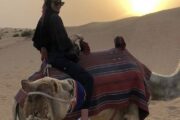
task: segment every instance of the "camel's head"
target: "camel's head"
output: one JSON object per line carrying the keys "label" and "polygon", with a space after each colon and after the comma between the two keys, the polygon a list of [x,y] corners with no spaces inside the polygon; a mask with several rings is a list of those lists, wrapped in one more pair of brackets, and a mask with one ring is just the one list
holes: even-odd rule
{"label": "camel's head", "polygon": [[46,77],[36,81],[30,82],[27,80],[22,80],[21,85],[22,83],[22,87],[27,93],[28,91],[28,97],[26,98],[23,110],[26,117],[26,118],[30,118],[28,120],[34,119],[41,120],[60,120],[64,118],[69,108],[70,102],[68,102],[72,99],[73,95],[73,84],[72,80],[62,80],[62,81],[52,78]]}
{"label": "camel's head", "polygon": [[177,74],[180,75],[180,61],[178,64],[177,71],[178,71]]}

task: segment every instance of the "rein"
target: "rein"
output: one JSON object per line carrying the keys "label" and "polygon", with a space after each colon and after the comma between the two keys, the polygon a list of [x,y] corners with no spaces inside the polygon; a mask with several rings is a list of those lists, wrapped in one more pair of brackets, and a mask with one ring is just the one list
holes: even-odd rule
{"label": "rein", "polygon": [[53,100],[54,100],[64,103],[69,103],[75,99],[77,98],[73,97],[71,100],[67,100],[60,98],[54,97],[50,95],[43,92],[35,91],[37,92],[29,92],[28,95],[41,95]]}

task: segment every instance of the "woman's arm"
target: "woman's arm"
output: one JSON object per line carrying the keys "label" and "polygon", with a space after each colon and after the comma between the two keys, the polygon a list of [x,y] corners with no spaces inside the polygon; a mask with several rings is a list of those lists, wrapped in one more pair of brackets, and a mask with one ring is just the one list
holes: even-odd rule
{"label": "woman's arm", "polygon": [[34,35],[32,39],[33,42],[33,46],[40,51],[40,50],[42,46],[41,33],[42,24],[41,23],[41,18],[38,22],[38,23],[36,27]]}
{"label": "woman's arm", "polygon": [[34,35],[32,40],[33,42],[34,47],[40,51],[41,55],[41,60],[44,61],[42,60],[47,60],[48,52],[47,53],[47,48],[45,46],[45,42],[41,39],[43,39],[42,34],[42,23],[41,18],[38,22],[37,27],[36,27]]}
{"label": "woman's arm", "polygon": [[44,60],[47,61],[48,57],[48,53],[46,48],[45,47],[41,47],[40,54],[41,52],[41,60],[44,61]]}

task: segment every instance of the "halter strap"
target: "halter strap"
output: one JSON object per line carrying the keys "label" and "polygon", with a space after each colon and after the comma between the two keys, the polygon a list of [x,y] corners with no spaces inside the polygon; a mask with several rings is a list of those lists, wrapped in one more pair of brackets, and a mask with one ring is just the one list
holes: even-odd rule
{"label": "halter strap", "polygon": [[[54,100],[64,103],[68,103],[72,100],[67,100],[60,98],[54,97],[50,95],[43,92],[36,91],[34,92],[29,92],[28,95],[41,95],[53,100]],[[72,99],[74,99],[73,97]]]}
{"label": "halter strap", "polygon": [[43,70],[43,74],[49,77],[50,77],[50,74],[49,71],[50,73],[49,68],[52,68],[52,65],[50,64],[46,64]]}

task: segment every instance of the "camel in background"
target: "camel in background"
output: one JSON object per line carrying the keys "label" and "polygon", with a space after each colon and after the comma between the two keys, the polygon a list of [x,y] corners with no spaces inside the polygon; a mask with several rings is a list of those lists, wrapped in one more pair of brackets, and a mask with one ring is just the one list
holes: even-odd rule
{"label": "camel in background", "polygon": [[170,75],[162,75],[155,73],[154,72],[151,76],[150,81],[148,81],[148,83],[150,87],[152,99],[157,100],[170,100],[174,98],[176,98],[180,96],[180,63],[179,63],[175,71],[175,72]]}

